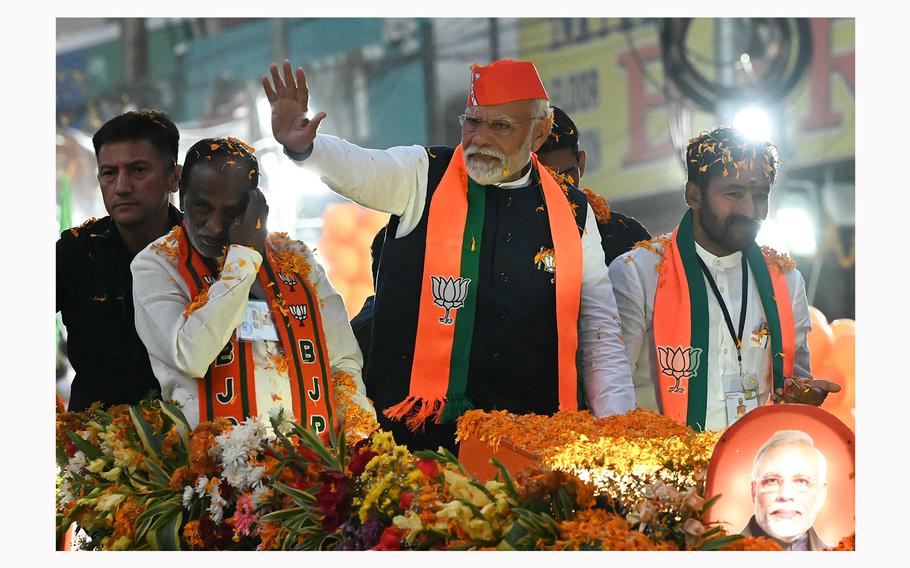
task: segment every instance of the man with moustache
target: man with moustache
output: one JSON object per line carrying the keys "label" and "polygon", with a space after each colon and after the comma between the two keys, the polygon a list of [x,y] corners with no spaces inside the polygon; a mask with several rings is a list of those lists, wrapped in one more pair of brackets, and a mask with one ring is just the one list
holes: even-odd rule
{"label": "man with moustache", "polygon": [[690,140],[686,155],[688,174],[684,195],[689,208],[674,232],[640,244],[610,264],[610,273],[622,322],[625,347],[631,365],[638,407],[659,411],[697,429],[721,430],[742,416],[741,403],[749,410],[770,400],[820,405],[828,392],[837,392],[841,387],[825,380],[810,380],[807,338],[810,324],[804,281],[791,258],[754,243],[761,222],[768,215],[768,198],[778,170],[777,148],[769,142],[752,142],[730,127],[720,127]]}
{"label": "man with moustache", "polygon": [[[178,401],[191,425],[222,417],[237,423],[251,417],[267,416],[283,408],[286,416],[325,435],[341,411],[348,418],[371,422],[375,413],[366,397],[360,376],[362,359],[341,298],[306,245],[283,234],[267,232],[268,205],[259,187],[259,165],[252,148],[235,138],[204,138],[188,150],[180,181],[180,202],[185,214],[184,222],[140,252],[132,262],[137,332],[145,343],[164,398]],[[346,381],[346,395],[340,395],[337,386]]]}
{"label": "man with moustache", "polygon": [[272,132],[293,160],[317,171],[334,191],[366,207],[392,213],[379,265],[370,356],[366,371],[367,391],[380,412],[380,424],[412,449],[445,447],[455,450],[454,420],[471,408],[545,414],[578,408],[576,356],[580,351],[581,373],[590,406],[596,417],[631,411],[634,401],[628,366],[621,344],[619,323],[594,216],[583,194],[574,187],[565,192],[531,154],[549,134],[551,116],[547,95],[532,62],[504,60],[473,67],[466,111],[460,118],[463,136],[458,148],[412,146],[370,151],[331,136],[315,134],[325,112],[307,120],[308,91],[303,70],[284,62],[282,79],[276,64],[262,83],[272,106]]}
{"label": "man with moustache", "polygon": [[98,180],[105,207],[109,215],[98,220],[92,218],[80,226],[65,230],[56,244],[56,308],[67,328],[67,355],[75,371],[68,407],[69,411],[82,411],[99,401],[103,407],[121,404],[136,404],[148,395],[160,396],[160,388],[149,362],[148,353],[135,329],[130,264],[137,252],[181,222],[183,216],[170,202],[170,196],[176,192],[181,169],[177,162],[179,135],[177,127],[165,113],[153,110],[126,112],[107,121],[92,137],[98,166]]}
{"label": "man with moustache", "polygon": [[793,430],[777,431],[760,449],[754,460],[751,481],[751,491],[755,514],[740,534],[774,539],[784,550],[799,551],[814,551],[830,549],[820,538],[813,527],[817,515],[825,503],[827,495],[827,462],[823,454],[814,445],[813,439],[805,432]]}

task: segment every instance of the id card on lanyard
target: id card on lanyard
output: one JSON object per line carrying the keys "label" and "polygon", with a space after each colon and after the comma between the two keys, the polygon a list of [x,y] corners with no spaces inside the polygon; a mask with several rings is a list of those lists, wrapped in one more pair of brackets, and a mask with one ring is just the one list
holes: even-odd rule
{"label": "id card on lanyard", "polygon": [[696,255],[700,266],[720,307],[729,333],[733,341],[737,352],[738,374],[727,374],[721,377],[725,400],[727,421],[728,426],[758,406],[757,381],[754,377],[747,378],[743,368],[742,359],[742,340],[745,324],[748,295],[748,268],[746,259],[744,254],[741,261],[742,281],[742,294],[740,315],[738,329],[734,328],[730,313],[713,277],[702,259]]}

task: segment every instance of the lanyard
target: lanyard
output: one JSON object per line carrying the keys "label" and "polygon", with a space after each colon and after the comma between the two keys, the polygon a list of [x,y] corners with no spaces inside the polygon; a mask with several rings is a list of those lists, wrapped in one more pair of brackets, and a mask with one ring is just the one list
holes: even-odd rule
{"label": "lanyard", "polygon": [[730,314],[714,280],[707,267],[701,257],[696,254],[695,255],[704,274],[719,304],[723,314],[726,325],[737,350],[737,357],[741,379],[745,376],[743,370],[741,348],[745,322],[745,318],[748,292],[748,271],[746,258],[744,254],[742,256],[741,271],[742,269],[742,295],[738,335],[734,328]]}

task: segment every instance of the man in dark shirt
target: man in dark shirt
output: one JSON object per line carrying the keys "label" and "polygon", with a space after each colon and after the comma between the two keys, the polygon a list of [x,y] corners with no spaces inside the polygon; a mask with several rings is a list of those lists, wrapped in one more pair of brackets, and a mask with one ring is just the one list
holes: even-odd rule
{"label": "man in dark shirt", "polygon": [[91,219],[80,226],[64,231],[56,245],[56,310],[60,312],[68,334],[68,357],[75,371],[68,410],[80,412],[98,400],[105,406],[136,403],[151,393],[160,397],[160,388],[151,368],[147,351],[135,331],[130,262],[137,253],[183,220],[181,213],[169,203],[169,195],[176,192],[181,168],[177,163],[179,136],[177,128],[166,114],[152,110],[122,114],[105,123],[93,137],[98,169],[98,178],[105,207],[109,215],[99,220]]}
{"label": "man in dark shirt", "polygon": [[[553,106],[553,116],[554,122],[549,136],[537,152],[540,162],[566,177],[566,181],[580,188],[580,179],[584,173],[586,157],[585,151],[579,149],[579,136],[576,126],[569,116],[560,108]],[[651,234],[635,219],[610,210],[604,198],[590,189],[585,188],[589,203],[594,210],[605,256],[605,261],[608,266],[615,258],[631,249],[636,242],[651,239]]]}

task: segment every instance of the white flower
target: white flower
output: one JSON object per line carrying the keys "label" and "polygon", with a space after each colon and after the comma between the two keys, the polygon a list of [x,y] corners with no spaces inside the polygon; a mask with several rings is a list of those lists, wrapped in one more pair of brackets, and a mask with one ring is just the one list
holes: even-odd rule
{"label": "white flower", "polygon": [[189,486],[185,486],[182,498],[182,503],[185,508],[190,509],[193,498],[194,492],[195,492],[193,487],[188,485]]}
{"label": "white flower", "polygon": [[227,501],[221,497],[218,485],[215,485],[208,494],[211,500],[208,509],[213,521],[217,524],[221,523],[223,519],[223,508],[227,503]]}
{"label": "white flower", "polygon": [[197,483],[195,488],[195,492],[198,496],[202,497],[205,493],[207,484],[208,484],[209,480],[205,475],[198,477]]}
{"label": "white flower", "polygon": [[251,496],[252,501],[255,507],[262,503],[266,496],[269,491],[268,486],[264,485],[258,480],[252,491]]}
{"label": "white flower", "polygon": [[81,473],[85,468],[87,464],[87,460],[85,455],[81,451],[77,451],[73,457],[69,458],[67,467],[71,472],[76,473]]}
{"label": "white flower", "polygon": [[72,486],[69,479],[67,479],[59,486],[58,493],[59,494],[58,501],[66,505],[70,503],[75,500],[75,496],[72,492]]}

